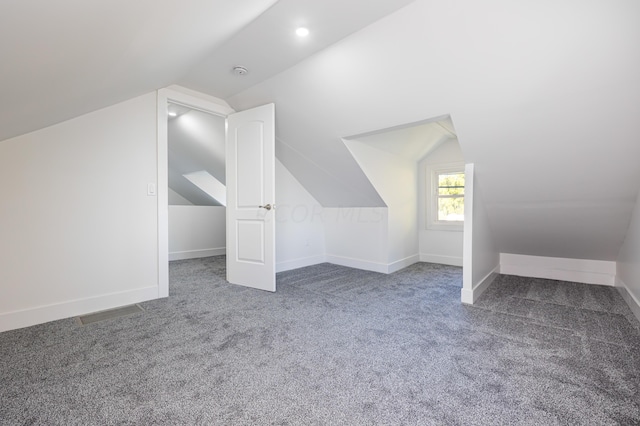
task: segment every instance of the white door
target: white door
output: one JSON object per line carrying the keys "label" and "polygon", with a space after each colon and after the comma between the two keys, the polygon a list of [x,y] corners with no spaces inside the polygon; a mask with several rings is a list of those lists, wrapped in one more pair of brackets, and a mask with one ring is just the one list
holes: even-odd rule
{"label": "white door", "polygon": [[275,107],[273,103],[263,106],[229,115],[227,121],[226,166],[227,206],[226,212],[227,234],[227,280],[232,283],[264,290],[275,291],[275,214],[274,210],[275,190],[275,153],[274,149],[275,137]]}

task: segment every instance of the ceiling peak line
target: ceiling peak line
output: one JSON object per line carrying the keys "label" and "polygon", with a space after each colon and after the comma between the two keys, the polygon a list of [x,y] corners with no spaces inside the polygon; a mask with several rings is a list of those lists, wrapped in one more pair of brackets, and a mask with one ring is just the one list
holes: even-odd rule
{"label": "ceiling peak line", "polygon": [[[389,126],[344,137],[341,139],[352,140],[359,139],[380,134],[387,133],[395,131],[423,125],[433,123],[437,123],[441,121],[446,120],[451,118],[450,114],[443,114],[445,115],[436,116],[431,118],[394,125]],[[451,131],[447,130],[444,126],[440,125],[449,134],[451,134]],[[454,133],[453,137],[457,137]]]}
{"label": "ceiling peak line", "polygon": [[[321,171],[347,189],[352,192],[357,193],[357,188],[355,188],[348,183],[341,180],[337,177],[332,172],[321,166],[309,157],[290,145],[285,142],[280,138],[276,136],[276,141],[280,143],[307,161],[312,164]],[[352,155],[350,151],[346,146],[344,139],[340,138],[341,141],[345,146],[350,155]],[[354,159],[359,168],[360,167],[356,160]]]}

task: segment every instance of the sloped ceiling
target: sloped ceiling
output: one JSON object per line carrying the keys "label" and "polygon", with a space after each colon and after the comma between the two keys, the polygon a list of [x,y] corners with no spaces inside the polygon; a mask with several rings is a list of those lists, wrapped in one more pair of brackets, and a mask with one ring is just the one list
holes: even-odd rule
{"label": "sloped ceiling", "polygon": [[631,0],[514,2],[505,0],[474,1],[468,0],[437,1],[419,0],[287,70],[227,100],[235,109],[243,109],[269,102],[277,104],[277,130],[281,143],[300,158],[309,159],[305,167],[290,167],[297,178],[314,192],[319,170],[336,178],[326,181],[321,196],[331,193],[327,186],[335,186],[333,199],[317,198],[326,205],[342,205],[346,196],[340,182],[357,188],[361,183],[351,179],[348,155],[340,138],[450,114],[466,161],[475,163],[480,196],[484,199],[499,250],[503,252],[588,259],[614,260],[623,240],[640,184],[640,18],[640,3]]}
{"label": "sloped ceiling", "polygon": [[175,113],[175,117],[169,117],[168,124],[168,184],[170,188],[194,205],[221,205],[220,202],[202,190],[183,175],[197,172],[206,172],[220,183],[225,184],[225,121],[223,117],[187,108],[179,105],[171,104],[168,111]]}
{"label": "sloped ceiling", "polygon": [[347,145],[352,142],[358,142],[393,155],[417,162],[421,161],[425,157],[431,154],[445,142],[452,139],[456,139],[454,127],[449,117],[440,120],[430,121],[423,123],[415,123],[408,126],[403,126],[369,134],[358,135],[343,139]]}
{"label": "sloped ceiling", "polygon": [[1,0],[0,8],[0,140],[38,129],[157,89],[171,84],[276,2],[276,0],[118,0],[98,1],[76,0]]}
{"label": "sloped ceiling", "polygon": [[[640,3],[635,0],[554,1],[468,0],[348,0],[279,0],[189,0],[181,1],[155,0],[92,2],[81,0],[3,0],[0,4],[0,100],[0,140],[58,122],[170,84],[180,84],[223,98],[238,110],[272,102],[276,103],[277,156],[324,206],[375,206],[384,204],[340,139],[450,115],[467,162],[476,163],[477,187],[487,207],[494,236],[501,252],[605,260],[614,260],[622,243],[640,183],[640,54]],[[274,22],[289,30],[309,10],[308,24],[317,38],[306,44],[280,44]],[[226,71],[238,61],[252,69],[242,84]]]}
{"label": "sloped ceiling", "polygon": [[[300,61],[409,3],[414,0],[279,0],[269,9],[217,49],[204,60],[186,74],[177,84],[225,99],[294,65]],[[239,65],[246,68],[250,72],[240,78],[233,76],[231,72],[232,68]],[[307,27],[310,31],[310,35],[303,38],[292,36],[298,27]]]}
{"label": "sloped ceiling", "polygon": [[[408,4],[414,0],[348,0],[279,0],[276,4],[219,48],[178,81],[179,85],[225,99],[275,75],[375,21]],[[299,151],[279,136],[280,129],[276,131],[276,156],[298,177],[304,176],[304,184],[320,203],[327,206],[384,206],[384,203],[345,146],[341,145],[332,147],[334,151],[322,154],[332,158],[333,166],[328,168],[316,163],[314,157]],[[307,38],[297,38],[292,35],[298,26],[308,27],[311,33]],[[235,65],[244,66],[250,71],[242,77],[234,76],[231,71]],[[277,115],[283,106],[277,105]],[[312,127],[307,127],[308,132],[313,132]]]}

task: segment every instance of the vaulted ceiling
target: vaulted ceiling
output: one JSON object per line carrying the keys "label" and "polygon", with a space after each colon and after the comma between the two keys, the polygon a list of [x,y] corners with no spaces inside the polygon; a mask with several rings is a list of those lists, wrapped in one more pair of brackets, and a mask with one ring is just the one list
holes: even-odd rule
{"label": "vaulted ceiling", "polygon": [[226,164],[225,157],[225,139],[226,121],[223,117],[191,109],[181,105],[170,104],[168,108],[169,113],[167,130],[168,134],[168,187],[193,205],[221,205],[221,200],[192,181],[193,174],[206,176],[209,181],[217,181],[223,190],[224,189]]}
{"label": "vaulted ceiling", "polygon": [[[476,164],[477,188],[485,201],[498,250],[511,253],[606,260],[616,259],[640,185],[640,30],[640,3],[634,0],[557,1],[461,0],[342,0],[183,0],[96,1],[76,0],[3,0],[0,4],[0,141],[175,83],[225,99],[237,111],[270,102],[276,103],[277,156],[324,206],[374,206],[383,203],[343,144],[343,138],[450,115],[466,160]],[[306,40],[288,38],[296,25],[307,25],[312,33]],[[241,79],[230,72],[233,65],[247,66],[249,73]]]}
{"label": "vaulted ceiling", "polygon": [[[41,128],[179,82],[187,82],[190,86],[223,99],[275,74],[406,4],[412,0],[350,0],[346,2],[338,0],[134,0],[87,1],[83,0],[1,0],[0,5],[0,140]],[[294,39],[291,35],[298,25],[306,25],[315,31],[304,41]],[[243,79],[236,79],[231,70],[234,65],[246,65],[250,73]]]}
{"label": "vaulted ceiling", "polygon": [[[356,185],[340,138],[450,114],[466,161],[476,163],[477,189],[486,206],[496,244],[501,252],[586,259],[615,260],[624,238],[640,184],[640,3],[630,0],[513,2],[505,0],[473,1],[469,0],[417,1],[291,68],[228,99],[233,108],[243,109],[266,102],[275,102],[278,110],[278,132],[281,143],[301,160],[294,173],[301,182],[312,189],[320,172],[334,177],[333,181]],[[334,202],[347,202],[349,195],[335,184]]]}
{"label": "vaulted ceiling", "polygon": [[195,65],[273,4],[275,0],[218,1],[204,0],[135,0],[86,1],[82,0],[1,0],[0,5],[0,55],[2,62],[0,72],[0,140],[53,124],[133,97],[173,83]]}

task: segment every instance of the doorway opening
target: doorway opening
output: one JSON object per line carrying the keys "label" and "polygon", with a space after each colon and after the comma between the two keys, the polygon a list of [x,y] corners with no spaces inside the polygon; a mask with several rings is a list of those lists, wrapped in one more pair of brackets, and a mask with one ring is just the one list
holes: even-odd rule
{"label": "doorway opening", "polygon": [[[226,117],[235,111],[231,108],[205,96],[185,89],[169,87],[158,91],[157,108],[157,156],[158,178],[157,196],[158,210],[158,297],[168,297],[169,293],[170,228],[169,223],[170,204],[175,207],[173,217],[178,219],[177,224],[172,227],[172,238],[178,238],[172,242],[173,258],[175,259],[189,255],[184,248],[185,240],[194,242],[193,232],[201,232],[185,224],[188,217],[200,208],[200,216],[207,216],[206,208],[224,205],[221,201],[207,201],[214,197],[209,196],[193,182],[198,182],[200,186],[206,187],[207,175],[197,172],[206,171],[211,176],[224,177],[224,163],[220,171],[220,160],[214,160],[218,155],[212,152],[204,156],[209,158],[210,167],[201,167],[199,161],[187,160],[190,156],[197,156],[207,151],[207,132],[203,128],[216,128],[215,120],[222,122],[223,148]],[[180,134],[177,128],[182,128],[182,132],[187,142],[172,137],[172,155],[169,149],[170,134],[174,136]],[[196,207],[190,212],[177,212],[184,205]],[[204,255],[206,251],[196,251],[194,254]],[[198,206],[203,200],[207,200],[204,206]],[[224,244],[218,247],[209,247],[209,249],[222,248]],[[223,185],[225,180],[215,179]],[[204,124],[210,115],[210,123]],[[188,133],[189,123],[191,128]]]}
{"label": "doorway opening", "polygon": [[226,230],[225,221],[226,199],[225,174],[225,118],[217,115],[169,102],[168,110],[168,185],[169,261],[222,255],[226,253]]}
{"label": "doorway opening", "polygon": [[[158,90],[157,113],[158,221],[158,298],[169,297],[169,196],[176,202],[193,204],[188,193],[176,188],[180,185],[188,186],[184,179],[191,183],[190,189],[197,187],[200,195],[206,194],[209,202],[216,205],[207,207],[221,207],[228,203],[229,208],[225,212],[225,252],[234,254],[226,258],[228,282],[236,284],[275,292],[275,222],[271,206],[275,199],[275,104],[269,104],[236,113],[224,101],[177,86]],[[172,143],[171,148],[184,151],[194,150],[197,156],[214,157],[213,166],[204,166],[200,161],[186,160],[181,156],[176,156],[179,161],[169,160],[169,131],[178,125],[169,121],[177,121],[183,108],[183,117],[195,117],[202,113],[219,117],[223,121],[207,118],[207,126],[215,128],[214,132],[221,132],[220,123],[224,122],[224,141],[217,149],[224,147],[224,154],[217,159],[209,138],[197,133],[198,137],[193,136],[194,125],[192,119],[189,139],[195,139],[195,144]],[[202,255],[207,255],[207,250],[223,249],[220,247],[207,247]],[[170,174],[177,179],[170,185]],[[186,220],[190,231],[195,228]],[[201,234],[202,230],[194,229],[196,233]]]}

